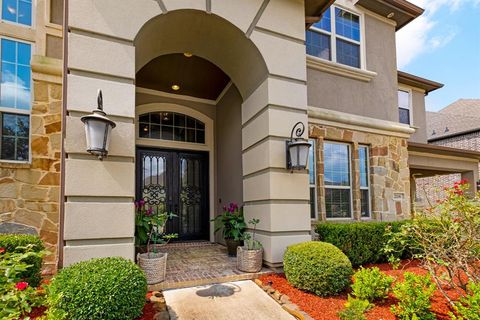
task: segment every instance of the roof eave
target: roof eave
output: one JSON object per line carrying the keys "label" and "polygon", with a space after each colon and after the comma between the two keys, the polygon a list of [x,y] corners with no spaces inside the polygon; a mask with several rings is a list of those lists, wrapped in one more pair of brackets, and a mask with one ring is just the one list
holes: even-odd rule
{"label": "roof eave", "polygon": [[405,0],[360,0],[356,3],[367,9],[380,15],[391,19],[396,22],[396,29],[397,31],[409,23],[416,18],[423,14],[424,11],[425,10]]}
{"label": "roof eave", "polygon": [[443,88],[444,84],[430,80],[420,77],[401,71],[398,70],[397,73],[398,82],[407,85],[418,88],[423,89],[427,94],[438,89]]}

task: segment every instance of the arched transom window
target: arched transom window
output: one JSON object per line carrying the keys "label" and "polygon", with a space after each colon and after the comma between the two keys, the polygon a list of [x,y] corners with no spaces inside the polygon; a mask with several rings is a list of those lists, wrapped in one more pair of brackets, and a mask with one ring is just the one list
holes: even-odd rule
{"label": "arched transom window", "polygon": [[139,137],[142,138],[158,139],[176,141],[195,143],[205,143],[205,124],[198,120],[187,115],[173,112],[152,112],[150,113],[146,113],[139,116]]}

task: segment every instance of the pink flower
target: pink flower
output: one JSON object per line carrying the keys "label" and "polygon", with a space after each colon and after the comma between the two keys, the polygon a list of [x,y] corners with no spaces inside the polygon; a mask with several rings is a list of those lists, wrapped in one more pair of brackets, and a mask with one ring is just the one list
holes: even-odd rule
{"label": "pink flower", "polygon": [[227,207],[225,206],[223,206],[223,211],[227,211]]}
{"label": "pink flower", "polygon": [[19,291],[23,291],[24,290],[28,287],[28,283],[26,282],[18,282],[15,286]]}
{"label": "pink flower", "polygon": [[144,206],[145,202],[144,199],[142,199],[138,201],[139,207],[140,207]]}
{"label": "pink flower", "polygon": [[147,216],[151,216],[153,213],[153,208],[149,208],[146,212],[145,215]]}
{"label": "pink flower", "polygon": [[2,247],[1,249],[0,247],[0,254],[2,254],[6,252],[6,249]]}

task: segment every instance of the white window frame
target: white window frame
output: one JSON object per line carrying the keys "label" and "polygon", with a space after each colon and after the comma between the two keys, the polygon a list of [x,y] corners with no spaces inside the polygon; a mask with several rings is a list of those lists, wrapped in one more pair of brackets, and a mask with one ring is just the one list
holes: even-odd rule
{"label": "white window frame", "polygon": [[361,180],[359,187],[360,191],[365,190],[369,191],[368,192],[368,196],[369,216],[367,217],[362,217],[361,212],[361,196],[360,199],[360,219],[365,220],[371,220],[372,218],[372,205],[371,196],[371,192],[370,165],[370,146],[368,145],[363,144],[359,144],[359,149],[361,148],[365,148],[366,150],[366,171],[367,183],[367,187],[362,187],[361,184]]}
{"label": "white window frame", "polygon": [[36,14],[37,0],[32,0],[32,4],[31,21],[31,25],[22,24],[20,23],[8,20],[4,20],[1,14],[2,12],[3,4],[4,0],[0,0],[0,20],[2,23],[6,23],[25,28],[34,29],[35,29],[36,21]]}
{"label": "white window frame", "polygon": [[[317,28],[312,25],[308,30],[314,32],[326,35],[328,35],[330,38],[331,59],[330,60],[315,56],[313,57],[332,62],[339,65],[353,68],[357,69],[366,70],[366,61],[365,36],[365,32],[364,13],[354,9],[345,1],[341,1],[337,0],[334,5],[330,6],[327,10],[331,10],[330,21],[330,32],[319,28]],[[360,35],[360,41],[355,40],[336,34],[335,14],[335,8],[348,12],[359,17]],[[353,44],[359,45],[360,57],[360,67],[355,67],[337,62],[337,55],[336,40],[337,38]]]}
{"label": "white window frame", "polygon": [[[6,107],[0,106],[0,114],[8,113],[12,114],[29,115],[29,135],[28,139],[29,149],[28,160],[14,160],[0,159],[0,163],[18,163],[20,164],[31,163],[32,157],[31,143],[32,141],[32,118],[31,116],[33,104],[34,91],[33,82],[33,73],[31,69],[30,88],[30,109],[28,110]],[[31,56],[33,56],[35,48],[34,43],[6,36],[0,35],[0,56],[2,51],[1,40],[6,39],[31,45]],[[3,123],[0,122],[0,152],[1,148],[2,129]],[[1,76],[1,67],[0,65],[0,78]],[[0,121],[1,119],[3,122],[3,117],[0,117]],[[30,69],[31,67],[31,61],[30,63]],[[1,3],[2,0],[0,0],[0,5]]]}
{"label": "white window frame", "polygon": [[[350,190],[350,217],[340,218],[331,217],[327,217],[327,212],[325,212],[325,216],[326,220],[330,220],[335,221],[335,220],[342,221],[349,221],[354,219],[353,206],[353,198],[352,175],[352,158],[351,154],[352,150],[352,145],[349,143],[340,142],[336,141],[326,140],[323,144],[333,144],[346,145],[348,149],[349,176],[349,186],[333,186],[329,185],[327,186],[324,181],[324,189],[345,189]],[[324,164],[325,162],[325,146],[323,150]],[[326,190],[325,191],[325,204],[326,202]],[[325,170],[325,165],[323,169]],[[324,175],[325,177],[325,171]]]}
{"label": "white window frame", "polygon": [[[409,110],[409,124],[406,124],[412,126],[414,122],[413,121],[413,97],[412,99],[413,93],[412,95],[413,92],[411,88],[404,86],[399,86],[397,92],[397,107],[398,109],[402,109]],[[398,99],[398,91],[402,91],[408,93],[409,99],[408,97],[408,102],[409,104],[408,109],[404,108],[400,108],[399,102]],[[399,118],[399,122],[401,123],[400,120]]]}
{"label": "white window frame", "polygon": [[[310,219],[314,221],[318,220],[318,201],[317,197],[318,197],[317,176],[317,169],[316,162],[317,158],[316,153],[317,153],[316,146],[316,139],[308,139],[311,144],[311,148],[313,151],[312,156],[313,154],[313,168],[308,167],[310,175],[310,170],[313,170],[313,184],[309,183],[309,194],[312,187],[314,190],[314,217]],[[309,175],[309,180],[310,180],[310,176]]]}

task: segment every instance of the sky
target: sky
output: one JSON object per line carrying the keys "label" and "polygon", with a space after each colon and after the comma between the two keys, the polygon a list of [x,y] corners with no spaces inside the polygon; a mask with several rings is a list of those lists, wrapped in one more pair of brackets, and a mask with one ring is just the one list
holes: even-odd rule
{"label": "sky", "polygon": [[397,32],[397,57],[398,69],[425,78],[442,83],[444,87],[429,94],[426,98],[426,108],[430,111],[436,111],[461,98],[480,98],[480,0],[408,0],[425,9],[425,13]]}

